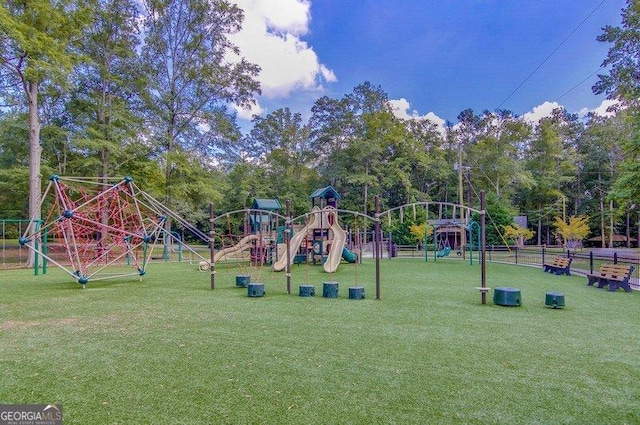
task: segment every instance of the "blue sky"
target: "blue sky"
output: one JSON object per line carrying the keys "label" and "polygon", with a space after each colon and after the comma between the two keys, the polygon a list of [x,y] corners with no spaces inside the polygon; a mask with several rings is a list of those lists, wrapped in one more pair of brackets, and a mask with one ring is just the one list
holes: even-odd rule
{"label": "blue sky", "polygon": [[[605,25],[620,26],[624,0],[310,0],[236,0],[246,15],[244,29],[233,38],[249,61],[259,64],[263,70],[260,76],[263,93],[252,113],[266,114],[284,106],[307,117],[316,98],[325,95],[339,99],[365,80],[381,86],[398,109],[398,115],[429,116],[437,122],[447,120],[456,123],[457,114],[470,107],[477,113],[499,107],[513,111],[517,115],[546,113],[558,103],[571,112],[596,110],[605,98],[593,95],[591,88],[597,79],[594,74],[599,68],[610,45],[596,41]],[[241,110],[239,118],[248,118],[251,113]]]}

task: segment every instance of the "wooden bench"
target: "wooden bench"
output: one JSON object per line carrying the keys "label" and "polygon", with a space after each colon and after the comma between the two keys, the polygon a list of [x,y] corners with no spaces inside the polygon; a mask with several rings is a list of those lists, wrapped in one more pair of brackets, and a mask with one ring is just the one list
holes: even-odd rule
{"label": "wooden bench", "polygon": [[602,288],[606,285],[609,285],[609,291],[615,291],[621,287],[627,292],[631,292],[632,290],[629,283],[630,276],[634,269],[634,267],[630,265],[614,264],[606,263],[602,265],[597,273],[587,273],[586,276],[588,280],[587,284],[591,286],[598,281],[598,288]]}
{"label": "wooden bench", "polygon": [[570,266],[572,259],[565,257],[555,257],[551,263],[543,263],[544,271],[545,272],[553,273],[557,275],[563,274],[570,275]]}

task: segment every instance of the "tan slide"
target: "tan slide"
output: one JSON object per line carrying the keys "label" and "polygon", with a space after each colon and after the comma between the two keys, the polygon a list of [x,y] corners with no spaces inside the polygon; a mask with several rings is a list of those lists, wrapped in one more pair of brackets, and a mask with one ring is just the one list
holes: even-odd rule
{"label": "tan slide", "polygon": [[240,240],[237,244],[231,247],[223,249],[214,254],[214,263],[223,260],[226,256],[240,252],[247,249],[251,249],[251,242],[258,239],[258,235],[248,235]]}
{"label": "tan slide", "polygon": [[324,270],[329,273],[335,272],[341,261],[342,253],[346,240],[346,233],[338,223],[337,216],[334,215],[333,225],[330,228],[333,234],[333,238],[326,243],[331,243],[331,247],[327,258],[323,265]]}
{"label": "tan slide", "polygon": [[[303,240],[305,240],[307,233],[314,228],[316,213],[310,215],[309,221],[305,227],[300,231],[294,235],[290,242],[290,248],[289,257],[290,264],[292,263],[293,259],[299,248]],[[286,249],[284,254],[280,257],[278,261],[273,264],[273,271],[281,271],[286,268],[287,260]]]}

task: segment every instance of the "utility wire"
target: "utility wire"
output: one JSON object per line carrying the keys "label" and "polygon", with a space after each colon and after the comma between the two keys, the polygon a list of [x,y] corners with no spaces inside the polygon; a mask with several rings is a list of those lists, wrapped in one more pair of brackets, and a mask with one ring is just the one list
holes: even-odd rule
{"label": "utility wire", "polygon": [[574,86],[557,98],[556,99],[555,101],[558,101],[571,92],[587,81],[599,72],[604,67],[600,67],[599,69],[595,71],[587,77]]}
{"label": "utility wire", "polygon": [[554,50],[530,73],[495,109],[499,109],[503,105],[530,79],[551,57],[556,51],[560,49],[571,36],[587,21],[606,0],[602,0],[599,4],[595,6],[587,16],[574,28]]}

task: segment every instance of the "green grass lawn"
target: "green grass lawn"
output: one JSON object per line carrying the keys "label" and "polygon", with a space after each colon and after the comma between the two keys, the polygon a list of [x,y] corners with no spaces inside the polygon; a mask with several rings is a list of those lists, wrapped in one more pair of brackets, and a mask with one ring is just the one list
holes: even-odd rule
{"label": "green grass lawn", "polygon": [[[483,306],[475,287],[480,285],[480,266],[453,260],[423,262],[419,259],[382,260],[381,300],[375,300],[374,263],[340,265],[336,274],[326,275],[320,267],[293,266],[292,295],[287,295],[285,273],[254,272],[254,279],[266,283],[265,297],[249,298],[245,289],[235,287],[235,268],[218,266],[215,291],[209,290],[209,275],[186,263],[151,265],[143,279],[90,282],[84,290],[56,268],[37,278],[28,270],[0,271],[0,403],[63,403],[64,424],[546,424],[640,424],[640,294],[608,291],[586,286],[585,277],[549,275],[539,269],[498,264],[487,264],[488,286],[515,286],[522,290],[522,307],[500,307],[490,302]],[[567,308],[554,310],[544,306],[545,293],[551,290],[564,292]],[[321,298],[323,280],[340,281],[338,299]],[[318,296],[309,299],[296,296],[299,284],[315,284]],[[348,286],[365,286],[366,300],[348,300]]]}

